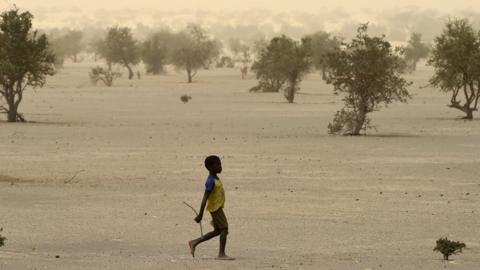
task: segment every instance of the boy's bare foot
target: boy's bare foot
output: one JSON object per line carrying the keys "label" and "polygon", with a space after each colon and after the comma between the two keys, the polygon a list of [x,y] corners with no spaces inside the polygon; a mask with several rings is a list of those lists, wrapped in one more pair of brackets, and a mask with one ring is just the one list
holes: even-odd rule
{"label": "boy's bare foot", "polygon": [[195,247],[194,240],[190,241],[188,243],[192,257],[195,257]]}
{"label": "boy's bare foot", "polygon": [[220,260],[225,260],[230,261],[235,260],[235,258],[227,256],[228,255],[221,255],[223,256],[219,256],[215,259]]}

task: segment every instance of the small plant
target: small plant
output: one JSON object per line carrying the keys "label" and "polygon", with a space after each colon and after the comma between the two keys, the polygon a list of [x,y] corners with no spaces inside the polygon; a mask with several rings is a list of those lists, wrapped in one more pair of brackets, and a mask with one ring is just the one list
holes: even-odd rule
{"label": "small plant", "polygon": [[[0,236],[0,247],[4,246],[5,245],[5,241],[8,239],[6,238],[1,235]],[[0,232],[4,231],[3,230],[3,228],[0,228]]]}
{"label": "small plant", "polygon": [[99,81],[102,81],[106,86],[111,87],[113,84],[113,79],[121,77],[122,73],[112,71],[111,67],[106,68],[100,67],[102,66],[93,67],[89,74],[92,83],[96,85]]}
{"label": "small plant", "polygon": [[465,244],[461,242],[457,242],[448,240],[448,238],[441,238],[436,241],[436,246],[433,251],[437,251],[443,254],[444,260],[448,261],[450,256],[456,254],[461,253],[464,248],[466,248]]}
{"label": "small plant", "polygon": [[180,97],[180,100],[184,103],[188,103],[190,99],[191,101],[192,97],[188,95],[184,95]]}

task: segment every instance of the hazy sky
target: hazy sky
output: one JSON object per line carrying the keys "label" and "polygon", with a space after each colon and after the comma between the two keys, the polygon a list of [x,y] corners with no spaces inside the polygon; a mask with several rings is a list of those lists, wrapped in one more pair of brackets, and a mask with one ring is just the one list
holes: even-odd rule
{"label": "hazy sky", "polygon": [[265,8],[277,11],[304,11],[315,12],[325,8],[332,9],[341,8],[351,12],[370,10],[394,9],[411,6],[416,6],[423,8],[437,9],[441,11],[446,12],[453,10],[480,10],[479,0],[396,0],[330,0],[326,1],[314,0],[179,0],[175,1],[171,0],[82,0],[75,1],[71,0],[0,0],[3,5],[16,3],[20,8],[61,7],[72,7],[95,9],[119,9],[130,8],[134,9],[143,8],[161,10],[194,9],[213,9],[238,10],[254,8]]}

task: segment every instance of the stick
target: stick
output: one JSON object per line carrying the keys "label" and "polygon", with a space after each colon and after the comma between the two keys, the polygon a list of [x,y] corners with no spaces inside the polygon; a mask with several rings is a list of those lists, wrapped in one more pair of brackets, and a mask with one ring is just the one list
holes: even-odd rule
{"label": "stick", "polygon": [[82,172],[86,171],[84,170],[79,170],[81,171],[77,171],[70,179],[66,180],[64,180],[65,185],[66,184],[69,183],[75,179],[78,175],[79,174]]}
{"label": "stick", "polygon": [[[192,210],[198,217],[198,212],[189,204],[187,202],[183,201],[184,204],[191,209],[192,209]],[[200,227],[201,236],[203,237],[203,227],[201,222],[199,223]]]}

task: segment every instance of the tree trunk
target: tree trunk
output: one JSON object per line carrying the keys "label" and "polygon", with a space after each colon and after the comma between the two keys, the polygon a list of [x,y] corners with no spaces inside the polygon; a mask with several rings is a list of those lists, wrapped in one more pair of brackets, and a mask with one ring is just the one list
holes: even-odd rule
{"label": "tree trunk", "polygon": [[192,83],[193,81],[192,71],[189,69],[187,69],[188,83]]}
{"label": "tree trunk", "polygon": [[125,65],[128,70],[129,74],[129,80],[132,80],[134,76],[133,69],[132,71],[131,67],[127,64]]}
{"label": "tree trunk", "polygon": [[417,59],[413,60],[412,67],[411,67],[413,72],[415,72],[417,69],[417,64],[419,60],[415,60]]}
{"label": "tree trunk", "polygon": [[290,84],[288,88],[285,96],[286,98],[289,103],[293,103],[294,101],[296,86],[296,79],[292,81],[294,82],[290,82]]}
{"label": "tree trunk", "polygon": [[354,136],[358,136],[363,128],[366,120],[366,111],[365,106],[362,105],[357,116],[356,121],[356,125],[351,135]]}
{"label": "tree trunk", "polygon": [[463,119],[469,120],[473,120],[473,111],[475,111],[469,108],[468,107],[465,111],[466,115],[467,114]]}
{"label": "tree trunk", "polygon": [[10,122],[17,122],[19,118],[18,119],[17,110],[18,109],[17,106],[15,104],[14,97],[10,97],[9,99],[8,97],[8,104],[7,121]]}
{"label": "tree trunk", "polygon": [[322,68],[321,73],[322,71],[322,80],[326,80],[327,79],[326,68]]}
{"label": "tree trunk", "polygon": [[294,94],[295,90],[293,89],[295,89],[293,85],[288,88],[286,98],[289,103],[293,103],[294,101]]}

